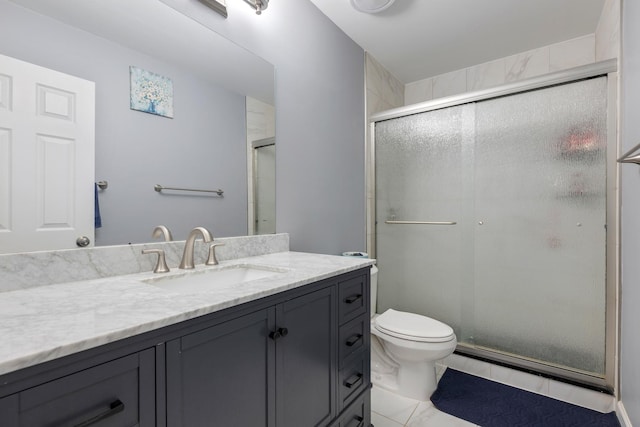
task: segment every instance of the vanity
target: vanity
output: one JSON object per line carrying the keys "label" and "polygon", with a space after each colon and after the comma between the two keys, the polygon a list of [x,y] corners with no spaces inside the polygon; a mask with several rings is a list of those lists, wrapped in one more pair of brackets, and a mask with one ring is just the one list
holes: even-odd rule
{"label": "vanity", "polygon": [[[148,271],[69,282],[58,283],[0,292],[0,328],[4,344],[0,354],[0,417],[3,426],[187,426],[290,427],[313,426],[350,427],[370,426],[369,283],[371,260],[291,252],[278,245],[264,252],[255,245],[244,251],[228,237],[218,266],[204,267],[200,261],[193,272],[175,269],[168,273],[152,274],[151,257],[137,258]],[[269,273],[238,283],[226,279],[209,288],[185,290],[164,288],[161,282],[182,281],[187,275],[216,278],[238,270],[261,270]],[[126,246],[122,249],[137,257],[141,247],[162,247],[167,250],[170,265],[176,265],[171,249],[180,242]],[[255,239],[283,239],[283,234]],[[91,257],[90,251],[69,252]],[[3,281],[9,276],[5,270],[0,277]],[[99,252],[115,248],[92,248]]]}

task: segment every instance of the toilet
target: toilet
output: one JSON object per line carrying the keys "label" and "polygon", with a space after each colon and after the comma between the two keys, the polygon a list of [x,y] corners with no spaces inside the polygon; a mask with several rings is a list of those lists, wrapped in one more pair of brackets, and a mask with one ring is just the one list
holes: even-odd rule
{"label": "toilet", "polygon": [[381,314],[376,314],[377,284],[377,267],[372,265],[371,276],[371,353],[371,378],[375,385],[413,399],[424,401],[428,400],[437,387],[435,362],[448,356],[455,350],[457,343],[456,335],[451,327],[437,320],[417,314],[389,309]]}

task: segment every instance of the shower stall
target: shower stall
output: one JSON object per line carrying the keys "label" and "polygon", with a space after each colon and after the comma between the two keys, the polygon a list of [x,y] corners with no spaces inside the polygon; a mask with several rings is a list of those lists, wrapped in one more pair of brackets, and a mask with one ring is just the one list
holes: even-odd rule
{"label": "shower stall", "polygon": [[370,208],[375,210],[375,230],[368,249],[376,254],[379,270],[378,313],[391,308],[422,314],[449,324],[457,332],[458,352],[612,391],[614,382],[618,222],[615,62],[603,62],[494,89],[452,97],[377,114],[371,119],[375,198]]}

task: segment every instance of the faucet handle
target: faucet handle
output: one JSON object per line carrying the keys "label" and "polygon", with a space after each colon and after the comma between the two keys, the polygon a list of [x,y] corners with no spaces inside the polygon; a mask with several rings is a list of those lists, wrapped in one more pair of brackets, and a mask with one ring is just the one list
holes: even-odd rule
{"label": "faucet handle", "polygon": [[154,269],[154,273],[162,273],[169,272],[170,270],[166,263],[165,254],[162,249],[143,249],[141,254],[154,254],[152,253],[158,254],[157,262]]}
{"label": "faucet handle", "polygon": [[208,257],[205,263],[205,265],[218,265],[218,261],[215,252],[215,248],[218,246],[223,246],[226,244],[222,243],[214,243],[210,245]]}

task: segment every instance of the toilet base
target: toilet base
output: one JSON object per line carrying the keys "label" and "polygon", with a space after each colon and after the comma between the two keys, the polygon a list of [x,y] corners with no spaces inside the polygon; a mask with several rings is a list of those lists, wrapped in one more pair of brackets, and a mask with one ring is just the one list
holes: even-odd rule
{"label": "toilet base", "polygon": [[429,362],[405,362],[399,366],[397,375],[398,393],[406,397],[422,401],[428,401],[437,387],[437,380],[435,366],[435,361]]}
{"label": "toilet base", "polygon": [[423,401],[427,401],[430,397],[437,387],[437,378],[435,366],[435,361],[429,362],[407,362],[403,365],[395,363],[385,353],[377,337],[373,334],[371,337],[372,346],[371,357],[371,382],[376,386],[413,399]]}
{"label": "toilet base", "polygon": [[381,344],[375,335],[371,335],[371,382],[375,385],[379,387],[393,392],[397,392],[398,388],[397,380],[398,364],[393,361],[385,354]]}

